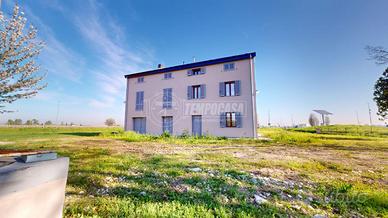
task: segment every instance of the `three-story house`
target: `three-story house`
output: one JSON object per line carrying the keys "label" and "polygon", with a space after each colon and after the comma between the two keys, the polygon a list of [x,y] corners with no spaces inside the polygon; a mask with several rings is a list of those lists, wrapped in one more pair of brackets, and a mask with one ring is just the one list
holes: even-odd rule
{"label": "three-story house", "polygon": [[153,70],[125,75],[127,82],[125,120],[125,131],[133,130],[139,133],[160,134],[167,132],[173,135],[190,134],[199,136],[206,135],[233,137],[257,137],[256,96],[254,65],[254,59],[256,52],[244,54],[163,68],[160,64],[157,69]]}

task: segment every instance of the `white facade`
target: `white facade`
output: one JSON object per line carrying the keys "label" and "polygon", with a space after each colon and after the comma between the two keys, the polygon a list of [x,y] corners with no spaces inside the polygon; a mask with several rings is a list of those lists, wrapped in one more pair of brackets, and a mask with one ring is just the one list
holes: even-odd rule
{"label": "white facade", "polygon": [[[125,130],[158,135],[168,131],[175,135],[180,135],[184,133],[199,135],[205,135],[235,137],[257,137],[256,100],[256,93],[254,73],[254,62],[255,52],[247,54],[200,62],[127,75],[127,85],[125,119]],[[200,68],[200,73],[196,75],[190,75],[194,71]],[[172,75],[164,75],[169,72]],[[224,95],[236,95],[234,96],[222,96]]]}

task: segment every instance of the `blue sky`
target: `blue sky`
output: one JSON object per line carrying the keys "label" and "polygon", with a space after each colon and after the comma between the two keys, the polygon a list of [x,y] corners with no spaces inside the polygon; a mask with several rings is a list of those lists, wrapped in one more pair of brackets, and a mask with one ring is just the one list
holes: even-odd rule
{"label": "blue sky", "polygon": [[[28,19],[39,28],[39,36],[47,43],[39,61],[47,75],[48,87],[33,99],[22,100],[7,106],[16,113],[0,115],[0,123],[10,118],[49,120],[56,121],[59,107],[58,121],[97,125],[102,124],[106,118],[112,117],[122,124],[124,118],[125,74],[155,68],[158,63],[168,66],[191,62],[194,56],[197,61],[256,51],[256,82],[259,92],[257,103],[260,123],[266,125],[268,110],[271,114],[271,123],[283,125],[294,123],[307,123],[308,116],[312,109],[325,109],[334,113],[331,123],[357,123],[356,112],[358,113],[360,122],[364,124],[369,122],[367,105],[368,101],[372,108],[373,122],[377,124],[376,108],[372,98],[374,83],[384,70],[384,66],[378,66],[368,60],[364,47],[368,45],[379,45],[388,47],[388,1],[380,0],[373,1],[357,0],[340,1],[336,0],[254,1],[178,1],[120,1],[96,0],[82,1],[36,0],[32,1],[18,0]],[[2,11],[9,11],[14,1],[3,0]]]}

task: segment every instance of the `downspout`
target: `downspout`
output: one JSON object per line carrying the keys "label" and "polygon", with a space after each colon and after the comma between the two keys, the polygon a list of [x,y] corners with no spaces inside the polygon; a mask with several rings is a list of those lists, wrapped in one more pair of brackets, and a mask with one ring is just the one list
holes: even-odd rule
{"label": "downspout", "polygon": [[127,82],[126,89],[125,107],[125,112],[124,127],[124,131],[128,131],[127,127],[128,128],[127,122],[128,120],[127,121],[128,113],[128,94],[129,88],[128,90],[129,86],[129,80],[130,79],[126,78]]}
{"label": "downspout", "polygon": [[254,57],[250,58],[250,74],[251,82],[252,100],[252,113],[253,117],[252,121],[253,131],[253,137],[256,138],[257,138],[257,119],[256,102],[256,89],[255,82],[254,65]]}

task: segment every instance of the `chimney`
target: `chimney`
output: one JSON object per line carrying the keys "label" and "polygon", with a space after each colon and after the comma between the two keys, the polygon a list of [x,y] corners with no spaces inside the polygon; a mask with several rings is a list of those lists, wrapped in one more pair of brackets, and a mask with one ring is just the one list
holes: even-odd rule
{"label": "chimney", "polygon": [[163,65],[162,64],[158,64],[157,67],[158,69],[162,69],[163,67]]}

